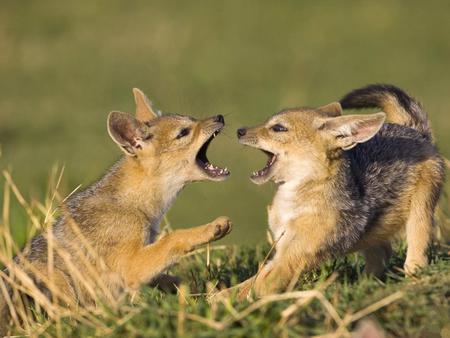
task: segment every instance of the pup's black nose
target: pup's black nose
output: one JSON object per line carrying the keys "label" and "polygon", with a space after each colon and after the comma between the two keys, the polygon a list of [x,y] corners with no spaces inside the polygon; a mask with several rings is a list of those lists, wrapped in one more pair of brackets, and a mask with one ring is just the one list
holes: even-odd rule
{"label": "pup's black nose", "polygon": [[240,128],[237,130],[237,134],[238,138],[240,138],[246,134],[247,130],[244,128]]}
{"label": "pup's black nose", "polygon": [[225,123],[223,115],[220,114],[218,115],[214,118],[215,123],[216,122]]}

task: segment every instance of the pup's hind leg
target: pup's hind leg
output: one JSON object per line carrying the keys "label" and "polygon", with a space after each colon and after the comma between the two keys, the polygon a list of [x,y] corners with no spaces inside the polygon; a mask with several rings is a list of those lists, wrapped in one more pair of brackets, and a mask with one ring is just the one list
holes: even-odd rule
{"label": "pup's hind leg", "polygon": [[418,269],[428,265],[427,253],[427,249],[432,237],[433,227],[433,216],[434,210],[439,194],[439,189],[432,183],[437,181],[432,175],[433,173],[432,168],[425,167],[422,171],[416,184],[416,188],[411,200],[410,213],[406,225],[407,253],[404,269],[407,275],[413,275]]}
{"label": "pup's hind leg", "polygon": [[426,210],[412,210],[411,215],[407,222],[406,228],[407,248],[407,254],[404,266],[405,273],[408,275],[413,275],[419,269],[426,266],[428,264],[427,249],[432,237],[433,220],[431,215],[426,215]]}
{"label": "pup's hind leg", "polygon": [[367,274],[371,274],[377,277],[381,277],[384,272],[388,262],[392,254],[392,250],[390,242],[387,242],[371,247],[362,251],[365,258],[365,267],[364,272]]}

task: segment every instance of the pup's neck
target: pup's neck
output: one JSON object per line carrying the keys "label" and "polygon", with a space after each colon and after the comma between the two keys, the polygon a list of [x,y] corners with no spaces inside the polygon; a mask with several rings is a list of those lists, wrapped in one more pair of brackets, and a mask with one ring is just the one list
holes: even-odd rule
{"label": "pup's neck", "polygon": [[342,158],[319,162],[305,162],[289,175],[289,179],[285,180],[279,184],[273,200],[272,207],[286,210],[291,209],[290,215],[296,215],[298,210],[303,210],[302,207],[308,204],[319,205],[322,200],[327,204],[335,185],[336,181],[340,179],[338,174],[342,166],[346,161]]}
{"label": "pup's neck", "polygon": [[156,166],[152,168],[144,168],[139,161],[131,157],[124,157],[114,166],[109,174],[104,179],[107,186],[113,187],[114,199],[120,204],[132,210],[135,209],[145,213],[148,217],[155,218],[159,218],[166,212],[173,202],[178,194],[184,186],[185,182],[180,175],[172,175]]}

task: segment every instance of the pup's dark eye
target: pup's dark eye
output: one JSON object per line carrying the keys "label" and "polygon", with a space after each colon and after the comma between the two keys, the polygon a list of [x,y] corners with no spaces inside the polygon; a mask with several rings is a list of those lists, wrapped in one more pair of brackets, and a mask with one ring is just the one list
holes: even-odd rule
{"label": "pup's dark eye", "polygon": [[271,129],[275,132],[284,132],[288,131],[288,129],[282,125],[280,124],[276,124],[271,127]]}
{"label": "pup's dark eye", "polygon": [[183,128],[179,133],[176,138],[179,139],[188,135],[190,131],[190,129],[188,128]]}

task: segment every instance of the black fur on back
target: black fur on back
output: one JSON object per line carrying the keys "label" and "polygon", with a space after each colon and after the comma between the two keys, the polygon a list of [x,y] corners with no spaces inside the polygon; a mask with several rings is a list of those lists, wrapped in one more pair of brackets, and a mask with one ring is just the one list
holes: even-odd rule
{"label": "black fur on back", "polygon": [[[424,111],[420,103],[401,89],[393,85],[385,84],[373,84],[352,91],[344,96],[340,101],[340,103],[343,109],[379,108],[385,111],[389,119],[389,114],[393,114],[400,113],[400,110],[404,111],[408,114],[409,120],[405,125],[417,130],[426,137],[431,139],[431,133],[428,121],[427,113]],[[392,112],[392,105],[388,107],[388,104],[392,104],[393,101],[399,106]]]}
{"label": "black fur on back", "polygon": [[416,169],[416,165],[428,159],[433,158],[437,160],[439,174],[443,180],[439,182],[434,182],[433,193],[430,197],[430,204],[435,206],[439,197],[445,172],[445,168],[443,160],[432,143],[421,135],[418,131],[408,127],[395,124],[385,124],[376,136],[350,150],[343,153],[343,161],[334,184],[336,206],[340,216],[336,232],[330,239],[324,252],[333,252],[337,255],[348,252],[377,221],[387,212],[396,207],[399,197],[409,184],[408,178]]}

